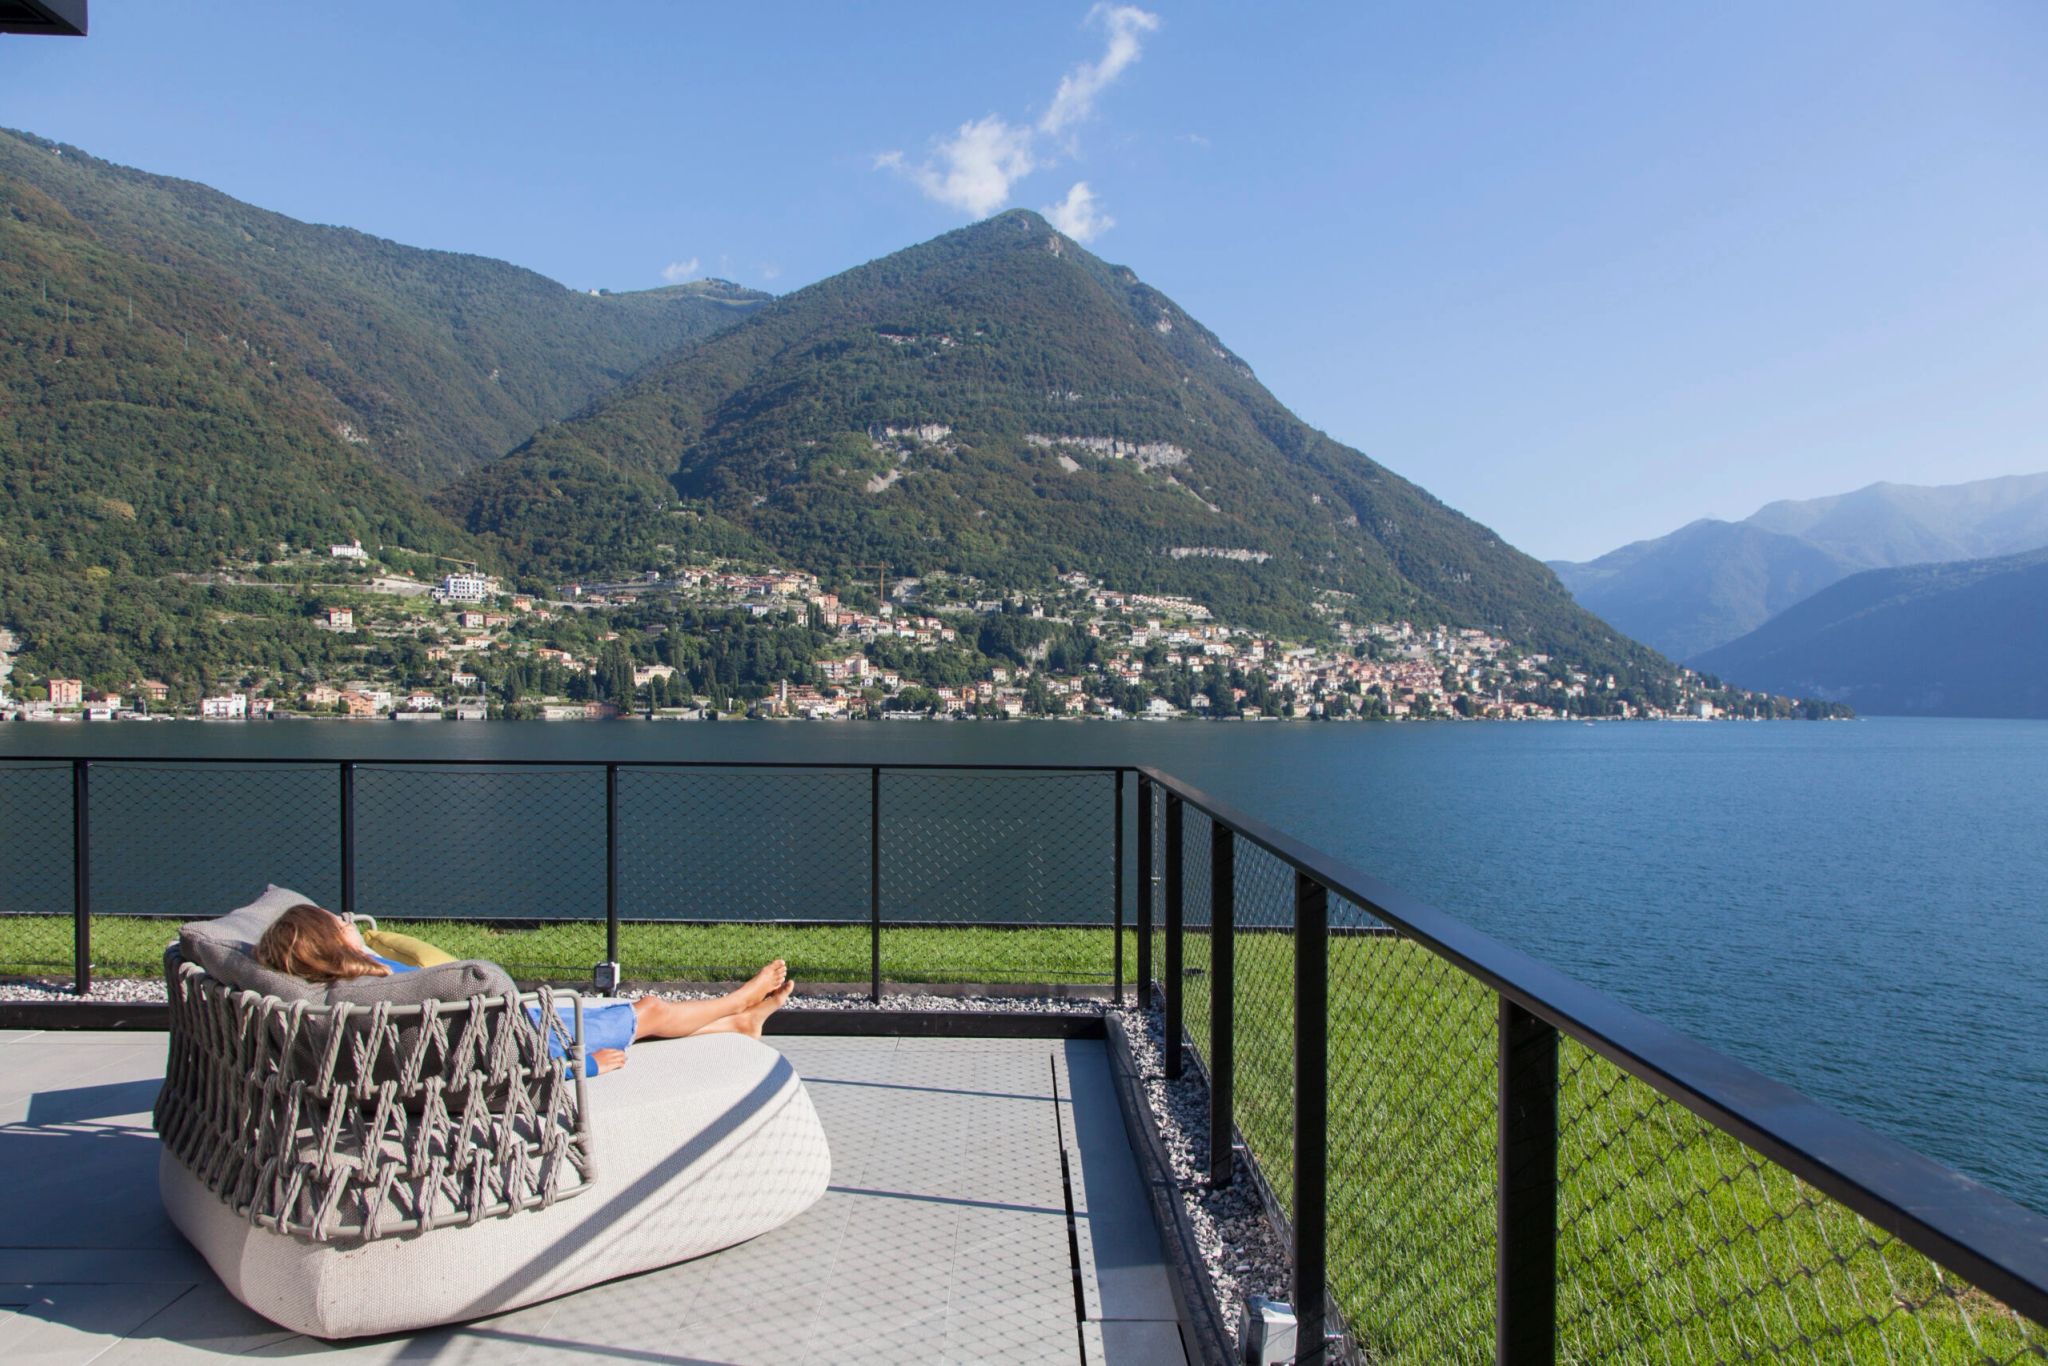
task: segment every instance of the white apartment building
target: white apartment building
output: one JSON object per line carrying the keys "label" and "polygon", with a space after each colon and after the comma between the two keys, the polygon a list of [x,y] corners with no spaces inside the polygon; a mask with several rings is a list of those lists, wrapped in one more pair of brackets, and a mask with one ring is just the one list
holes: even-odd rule
{"label": "white apartment building", "polygon": [[496,595],[496,582],[488,576],[470,573],[457,573],[444,576],[439,595],[447,602],[485,602]]}
{"label": "white apartment building", "polygon": [[235,693],[223,696],[203,698],[201,705],[202,719],[246,719],[248,712],[248,698],[246,694]]}

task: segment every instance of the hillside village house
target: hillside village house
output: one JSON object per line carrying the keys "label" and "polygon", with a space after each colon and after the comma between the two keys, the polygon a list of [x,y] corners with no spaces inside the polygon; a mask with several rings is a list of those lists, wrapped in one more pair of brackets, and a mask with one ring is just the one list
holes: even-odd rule
{"label": "hillside village house", "polygon": [[248,697],[244,694],[238,693],[201,699],[201,714],[203,719],[245,719],[248,714]]}
{"label": "hillside village house", "polygon": [[347,544],[331,544],[329,553],[331,558],[361,561],[367,560],[368,556],[358,540],[353,540]]}
{"label": "hillside village house", "polygon": [[342,698],[342,691],[328,684],[323,683],[315,685],[304,693],[304,703],[310,707],[331,707]]}
{"label": "hillside village house", "polygon": [[162,702],[168,699],[169,685],[159,680],[151,679],[145,679],[138,686],[138,690],[146,700],[154,702]]}
{"label": "hillside village house", "polygon": [[326,609],[326,627],[331,630],[353,630],[353,610],[344,606]]}
{"label": "hillside village house", "polygon": [[49,703],[55,708],[78,707],[83,703],[83,685],[80,679],[71,679],[51,678],[48,683]]}

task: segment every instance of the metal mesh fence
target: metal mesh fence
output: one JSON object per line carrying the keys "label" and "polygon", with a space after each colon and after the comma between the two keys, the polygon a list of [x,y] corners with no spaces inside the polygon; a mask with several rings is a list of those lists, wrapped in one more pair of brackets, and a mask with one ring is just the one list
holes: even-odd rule
{"label": "metal mesh fence", "polygon": [[986,772],[888,770],[881,773],[879,801],[883,978],[908,982],[961,981],[1108,984],[1114,972],[1114,912],[1117,870],[1114,845],[1115,774],[1099,772]]}
{"label": "metal mesh fence", "polygon": [[1375,1360],[1445,1362],[1489,1359],[1493,1348],[1497,1090],[1496,999],[1490,990],[1429,950],[1394,934],[1362,908],[1333,897],[1329,954],[1330,1167],[1328,1253],[1331,1287],[1357,1344]]}
{"label": "metal mesh fence", "polygon": [[1150,847],[1151,881],[1138,889],[1138,895],[1149,903],[1149,924],[1146,972],[1152,987],[1151,1006],[1156,1009],[1164,1009],[1165,935],[1163,892],[1165,872],[1166,795],[1154,785],[1146,784],[1139,799],[1150,803],[1149,828],[1145,837]]}
{"label": "metal mesh fence", "polygon": [[457,956],[491,958],[519,978],[564,981],[588,980],[592,965],[604,957],[607,862],[605,774],[603,768],[357,765],[355,772],[355,910],[373,915],[386,928],[418,933]]}
{"label": "metal mesh fence", "polygon": [[178,922],[218,915],[259,897],[270,883],[291,889],[330,905],[339,894],[339,844],[335,822],[338,782],[333,766],[239,765],[180,765],[169,762],[101,762],[90,767],[92,958],[96,972],[108,976],[154,976],[162,972],[162,954]]}
{"label": "metal mesh fence", "polygon": [[1234,1090],[1236,1121],[1249,1149],[1283,1208],[1293,1209],[1292,1137],[1295,952],[1292,870],[1266,852],[1239,839],[1234,850],[1235,998],[1233,1011],[1236,1071]]}
{"label": "metal mesh fence", "polygon": [[[224,912],[277,883],[342,908],[344,811],[353,813],[353,909],[459,955],[494,959],[525,980],[581,981],[606,954],[607,890],[617,896],[621,964],[633,980],[721,980],[746,976],[767,957],[784,956],[805,982],[866,983],[872,967],[871,917],[879,900],[885,974],[893,980],[1109,984],[1115,968],[1115,772],[1056,770],[1023,772],[618,765],[615,823],[608,821],[606,765],[353,764],[347,801],[341,763],[221,764],[107,760],[91,766],[93,956],[110,975],[156,975],[170,923]],[[61,978],[72,975],[70,761],[0,765],[0,869],[9,879],[0,908],[0,973]],[[610,882],[608,835],[617,838],[616,882]],[[870,889],[874,851],[881,851],[880,886]]]}
{"label": "metal mesh fence", "polygon": [[1214,993],[1212,938],[1213,912],[1210,841],[1213,827],[1209,815],[1187,806],[1183,811],[1183,1005],[1186,1040],[1207,1060],[1215,998]]}
{"label": "metal mesh fence", "polygon": [[623,768],[618,778],[620,961],[635,979],[723,981],[748,976],[766,957],[782,956],[803,983],[865,981],[869,972],[870,775],[867,771],[698,768]]}
{"label": "metal mesh fence", "polygon": [[72,772],[69,764],[20,764],[0,765],[0,977],[69,980],[75,970],[72,912]]}
{"label": "metal mesh fence", "polygon": [[2010,1362],[2048,1360],[2048,1333],[1576,1042],[1559,1043],[1559,1355],[1570,1360],[1727,1360]]}
{"label": "metal mesh fence", "polygon": [[[2048,1332],[1569,1038],[1559,1040],[1556,1265],[1557,1359],[1572,1361],[2048,1362]],[[1358,1358],[1371,1361],[1484,1362],[1495,1355],[1501,999],[1475,976],[1335,895],[1328,902],[1328,1282]],[[1232,1000],[1210,970],[1213,936],[1222,922],[1211,892],[1212,817],[1184,808],[1181,858],[1185,971],[1180,983],[1188,1044],[1207,1054],[1214,1011],[1230,1008],[1234,1024],[1233,1121],[1286,1218],[1294,1214],[1294,868],[1242,837],[1234,842]],[[1154,839],[1162,872],[1168,843],[1162,802]],[[1154,962],[1166,963],[1163,921]]]}

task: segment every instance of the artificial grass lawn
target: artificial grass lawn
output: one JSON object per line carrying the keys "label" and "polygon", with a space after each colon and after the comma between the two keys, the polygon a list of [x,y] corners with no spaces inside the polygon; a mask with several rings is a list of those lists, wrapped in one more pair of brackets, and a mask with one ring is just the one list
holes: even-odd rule
{"label": "artificial grass lawn", "polygon": [[[768,958],[783,957],[799,982],[863,983],[870,977],[871,934],[865,922],[842,926],[680,925],[622,924],[619,956],[629,981],[721,981],[745,979]],[[983,982],[1109,985],[1114,974],[1112,929],[944,929],[886,926],[881,940],[884,979],[909,983]],[[459,957],[490,959],[518,978],[571,986],[588,980],[591,966],[605,957],[603,923],[550,924],[511,930],[470,922],[384,918],[379,927],[425,940]],[[72,922],[68,917],[0,916],[0,976],[68,977],[72,971]],[[164,948],[176,934],[173,922],[101,915],[92,921],[92,960],[98,976],[160,975]],[[1135,939],[1126,933],[1126,974],[1134,972]]]}
{"label": "artificial grass lawn", "polygon": [[[1568,1039],[1560,1046],[1559,1347],[1561,1359],[1687,1360],[1791,1356],[1830,1363],[1875,1360],[2002,1361],[2048,1349],[2048,1335]],[[1496,997],[1422,948],[1393,938],[1333,938],[1330,963],[1330,1277],[1354,1333],[1376,1361],[1481,1361],[1492,1355]],[[1245,933],[1237,938],[1237,1125],[1284,1203],[1291,1204],[1292,940],[1284,934]],[[620,957],[631,980],[733,980],[780,955],[800,982],[864,982],[870,968],[868,927],[623,925]],[[883,937],[883,975],[898,982],[1109,982],[1111,930],[887,928]],[[505,931],[469,922],[382,920],[464,957],[490,957],[519,977],[575,984],[603,954],[603,926],[584,923]],[[67,917],[0,917],[0,976],[69,975],[71,934]],[[93,922],[93,959],[101,975],[155,975],[173,928],[165,922],[103,916]],[[1191,929],[1186,943],[1188,1040],[1206,1048],[1211,1011],[1208,938]],[[1135,945],[1126,935],[1126,976],[1135,973]]]}

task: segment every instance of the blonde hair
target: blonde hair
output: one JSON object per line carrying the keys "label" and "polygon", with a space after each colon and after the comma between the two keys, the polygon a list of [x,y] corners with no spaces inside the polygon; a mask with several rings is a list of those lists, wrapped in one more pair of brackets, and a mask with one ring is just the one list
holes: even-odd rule
{"label": "blonde hair", "polygon": [[285,910],[262,935],[255,948],[255,960],[267,968],[321,984],[360,977],[389,975],[391,969],[350,943],[344,933],[345,923],[339,916],[317,905],[302,903]]}

